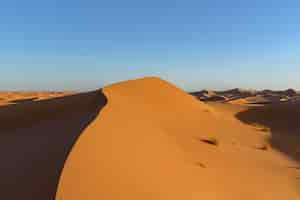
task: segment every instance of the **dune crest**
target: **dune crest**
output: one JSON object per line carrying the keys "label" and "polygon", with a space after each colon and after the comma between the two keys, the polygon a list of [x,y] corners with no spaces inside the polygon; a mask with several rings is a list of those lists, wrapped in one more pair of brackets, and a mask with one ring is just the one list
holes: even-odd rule
{"label": "dune crest", "polygon": [[297,189],[293,181],[294,174],[281,169],[292,163],[289,159],[271,149],[265,151],[259,150],[266,141],[266,134],[243,123],[229,114],[223,114],[220,108],[219,112],[176,87],[158,78],[144,78],[120,83],[105,87],[103,91],[107,99],[107,104],[102,111],[80,136],[71,152],[65,165],[60,181],[56,197],[57,200],[106,199],[144,199],[171,200],[226,199],[264,199],[281,200],[286,198],[293,199],[300,198]]}

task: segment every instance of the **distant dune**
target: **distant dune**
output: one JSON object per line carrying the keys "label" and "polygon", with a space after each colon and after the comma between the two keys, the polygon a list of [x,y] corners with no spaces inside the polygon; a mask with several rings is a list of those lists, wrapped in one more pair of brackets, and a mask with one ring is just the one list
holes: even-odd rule
{"label": "distant dune", "polygon": [[248,90],[244,90],[237,88],[235,89],[223,91],[213,91],[203,90],[199,92],[196,92],[190,93],[195,96],[200,100],[203,101],[217,102],[215,101],[221,102],[225,102],[235,104],[267,104],[283,102],[299,101],[300,99],[300,94],[296,90],[290,89],[285,90],[281,91],[263,90],[262,91]]}
{"label": "distant dune", "polygon": [[[71,93],[0,93],[0,143],[2,160],[0,170],[1,199],[17,199],[96,200],[100,199],[111,200],[197,200],[201,199],[214,200],[251,200],[258,199],[269,200],[300,200],[300,185],[299,130],[298,120],[300,116],[298,94],[291,91],[249,91],[235,89],[223,92],[203,91],[191,95],[171,84],[158,78],[152,77],[112,84],[97,91],[79,94]],[[269,104],[261,103],[267,101],[273,102]],[[286,101],[280,100],[284,96]]]}
{"label": "distant dune", "polygon": [[61,97],[69,95],[74,94],[74,92],[1,92],[0,90],[0,106],[3,105],[8,105],[20,103],[25,102],[36,101],[49,99],[54,98]]}

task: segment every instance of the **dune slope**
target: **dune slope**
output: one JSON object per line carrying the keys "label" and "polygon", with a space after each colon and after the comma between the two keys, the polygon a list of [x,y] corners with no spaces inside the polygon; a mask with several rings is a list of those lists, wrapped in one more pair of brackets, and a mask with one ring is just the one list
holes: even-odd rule
{"label": "dune slope", "polygon": [[[18,103],[0,105],[0,156],[1,160],[0,169],[0,198],[10,200],[30,200],[34,199],[43,200],[50,200],[55,199],[59,178],[67,156],[77,138],[94,118],[105,104],[106,100],[101,91],[80,94],[76,94],[68,96],[37,101],[18,101]],[[11,97],[12,100],[28,98],[21,93],[16,96]]]}
{"label": "dune slope", "polygon": [[300,127],[299,123],[300,111],[300,102],[289,102],[285,103],[281,103],[256,107],[252,107],[242,112],[237,113],[236,116],[237,118],[246,123],[251,124],[255,123],[263,125],[270,128],[271,133],[272,131],[272,136],[270,140],[272,146],[296,160],[300,162]]}
{"label": "dune slope", "polygon": [[244,124],[233,116],[214,109],[165,81],[155,78],[147,78],[115,84],[104,88],[103,91],[108,101],[103,110],[85,130],[77,141],[66,162],[60,180],[56,200],[103,199],[109,200],[128,199],[158,200],[207,199],[243,199],[247,200],[260,199],[280,200],[285,199],[299,199],[299,191],[296,184],[296,172],[287,170],[287,167],[296,164],[288,158],[272,149],[263,150],[268,134],[252,126]]}

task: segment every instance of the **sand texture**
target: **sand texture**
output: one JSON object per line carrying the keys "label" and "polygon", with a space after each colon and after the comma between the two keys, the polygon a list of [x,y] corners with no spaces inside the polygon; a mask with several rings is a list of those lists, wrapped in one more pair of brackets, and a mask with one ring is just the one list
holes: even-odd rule
{"label": "sand texture", "polygon": [[107,86],[100,90],[85,93],[21,92],[0,92],[0,152],[2,160],[0,170],[1,199],[48,200],[168,200],[197,200],[201,199],[212,200],[300,200],[300,192],[300,102],[293,90],[281,91],[252,91],[236,89],[221,92],[205,91],[190,94],[159,78],[151,77],[123,82]]}

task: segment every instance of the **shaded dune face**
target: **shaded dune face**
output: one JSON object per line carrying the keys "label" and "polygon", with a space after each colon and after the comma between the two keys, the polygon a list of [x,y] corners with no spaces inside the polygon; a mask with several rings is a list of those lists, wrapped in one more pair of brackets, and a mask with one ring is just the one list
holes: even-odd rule
{"label": "shaded dune face", "polygon": [[299,101],[294,103],[284,103],[271,105],[267,105],[258,107],[251,107],[248,109],[238,113],[236,115],[237,118],[242,121],[249,124],[260,124],[266,127],[270,128],[272,134],[270,140],[271,145],[276,149],[284,153],[295,160],[300,161],[300,126],[299,122],[300,116],[300,105]]}
{"label": "shaded dune face", "polygon": [[34,99],[15,100],[14,104],[0,106],[0,156],[2,159],[0,167],[0,183],[1,187],[0,191],[1,199],[16,199],[33,200],[31,199],[50,200],[55,199],[60,174],[68,154],[77,138],[94,118],[95,118],[106,103],[106,99],[101,90],[93,92],[79,94],[39,101],[33,101]]}
{"label": "shaded dune face", "polygon": [[257,107],[252,107],[236,114],[236,117],[243,122],[249,124],[259,124],[270,129],[271,133],[269,140],[270,145],[276,150],[286,155],[290,158],[297,162],[294,164],[290,164],[286,170],[297,171],[295,180],[297,189],[299,195],[300,193],[300,142],[300,126],[299,122],[300,116],[300,102],[293,102],[291,103],[284,103],[272,105],[268,105]]}

